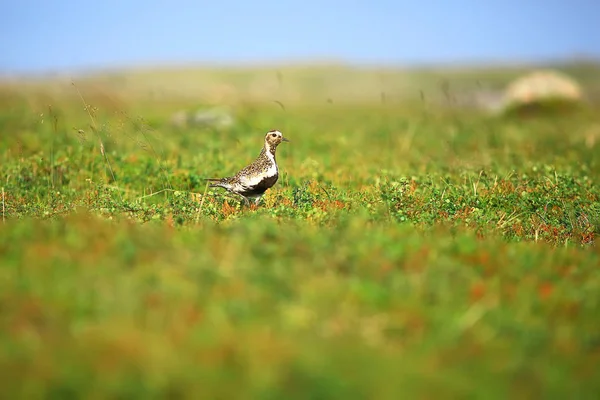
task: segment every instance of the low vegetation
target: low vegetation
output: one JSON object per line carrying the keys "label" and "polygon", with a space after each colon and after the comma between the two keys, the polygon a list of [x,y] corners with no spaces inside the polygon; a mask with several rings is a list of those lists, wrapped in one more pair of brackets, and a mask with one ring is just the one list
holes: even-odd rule
{"label": "low vegetation", "polygon": [[[600,249],[600,199],[599,178],[600,114],[593,104],[569,112],[489,117],[456,107],[432,105],[426,99],[401,102],[382,99],[358,104],[241,102],[231,106],[235,123],[228,127],[172,127],[168,118],[183,105],[197,106],[186,99],[144,98],[122,101],[75,83],[68,95],[29,89],[5,88],[0,96],[1,223],[0,236],[0,388],[8,398],[404,398],[594,398],[600,391]],[[207,188],[202,178],[232,173],[258,155],[265,131],[277,128],[293,141],[279,147],[280,180],[258,207],[245,208],[224,192]]]}

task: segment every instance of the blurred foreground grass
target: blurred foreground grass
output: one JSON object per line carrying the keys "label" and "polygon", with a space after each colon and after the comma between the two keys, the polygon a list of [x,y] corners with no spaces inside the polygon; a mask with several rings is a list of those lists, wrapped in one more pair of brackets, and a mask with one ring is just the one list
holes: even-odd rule
{"label": "blurred foreground grass", "polygon": [[[407,398],[594,398],[600,392],[600,253],[597,243],[600,223],[599,174],[600,115],[595,105],[568,114],[533,117],[489,117],[454,107],[435,107],[425,102],[365,101],[359,104],[302,103],[241,102],[232,107],[237,123],[230,128],[175,128],[168,124],[169,114],[190,100],[140,97],[117,102],[111,91],[98,92],[77,83],[68,96],[11,87],[1,92],[0,147],[3,222],[0,231],[0,390],[6,398]],[[278,155],[282,176],[258,210],[244,210],[221,192],[206,192],[201,178],[231,173],[258,155],[265,130],[278,128],[293,141],[280,147]]]}

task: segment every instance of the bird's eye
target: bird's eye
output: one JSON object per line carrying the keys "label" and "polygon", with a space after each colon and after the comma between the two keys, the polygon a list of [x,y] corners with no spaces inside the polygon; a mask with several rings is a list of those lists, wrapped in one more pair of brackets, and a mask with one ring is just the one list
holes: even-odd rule
{"label": "bird's eye", "polygon": [[276,137],[278,135],[274,133],[271,134],[272,137]]}

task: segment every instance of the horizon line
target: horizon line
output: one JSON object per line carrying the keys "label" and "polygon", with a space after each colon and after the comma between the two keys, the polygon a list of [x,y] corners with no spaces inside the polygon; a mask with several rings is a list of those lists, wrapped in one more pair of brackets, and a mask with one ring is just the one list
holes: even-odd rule
{"label": "horizon line", "polygon": [[221,61],[173,61],[137,62],[103,66],[99,65],[70,68],[52,68],[36,71],[0,71],[0,78],[28,78],[70,75],[94,75],[150,71],[196,69],[207,69],[222,68],[232,70],[240,69],[291,68],[307,68],[330,67],[405,70],[434,69],[460,69],[513,68],[528,67],[559,66],[582,64],[600,65],[600,56],[581,55],[551,57],[532,59],[523,58],[517,59],[481,59],[442,61],[407,62],[393,61],[352,61],[339,58],[283,58],[267,60]]}

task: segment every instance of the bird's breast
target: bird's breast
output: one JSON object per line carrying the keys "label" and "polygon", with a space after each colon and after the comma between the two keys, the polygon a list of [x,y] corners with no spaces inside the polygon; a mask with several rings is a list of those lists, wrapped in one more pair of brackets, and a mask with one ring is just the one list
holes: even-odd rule
{"label": "bird's breast", "polygon": [[278,174],[278,168],[276,163],[274,162],[273,162],[269,164],[269,166],[265,172],[265,176],[273,176]]}
{"label": "bird's breast", "polygon": [[263,176],[261,180],[259,181],[255,187],[255,190],[260,191],[264,191],[268,189],[274,185],[277,182],[278,178],[278,174],[273,174],[275,175],[267,175]]}

